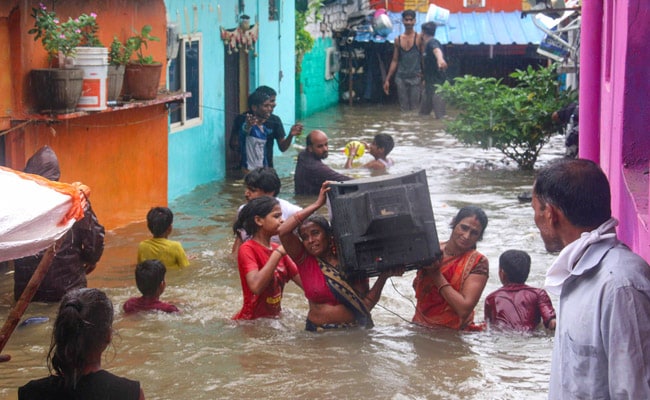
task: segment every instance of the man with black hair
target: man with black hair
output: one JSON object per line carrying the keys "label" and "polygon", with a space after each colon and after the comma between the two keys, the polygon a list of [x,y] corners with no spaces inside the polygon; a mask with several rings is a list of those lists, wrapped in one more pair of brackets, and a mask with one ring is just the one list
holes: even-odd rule
{"label": "man with black hair", "polygon": [[611,214],[609,181],[603,171],[593,161],[582,159],[560,159],[539,170],[533,186],[532,206],[535,221],[548,252],[559,252],[558,256],[547,272],[545,289],[560,298],[551,369],[549,399],[650,399],[650,265],[618,239],[615,230],[618,222]]}
{"label": "man with black hair", "polygon": [[296,195],[306,195],[315,196],[319,194],[323,182],[328,181],[346,181],[351,179],[350,177],[340,174],[324,164],[322,160],[328,157],[328,138],[324,131],[314,130],[309,133],[306,138],[306,149],[299,153],[295,171],[294,182]]}
{"label": "man with black hair", "polygon": [[437,119],[442,118],[445,114],[445,104],[443,99],[435,93],[436,90],[435,85],[444,83],[446,79],[445,70],[448,68],[442,51],[440,42],[434,38],[437,25],[433,22],[427,22],[421,25],[423,48],[422,54],[423,60],[424,91],[419,112],[420,115],[430,115],[432,108]]}
{"label": "man with black hair", "polygon": [[421,37],[415,32],[414,28],[416,21],[416,13],[412,10],[404,10],[402,13],[402,21],[405,31],[395,39],[392,59],[383,86],[384,91],[388,96],[390,87],[390,81],[394,74],[401,112],[416,110],[420,104],[422,75],[421,66]]}

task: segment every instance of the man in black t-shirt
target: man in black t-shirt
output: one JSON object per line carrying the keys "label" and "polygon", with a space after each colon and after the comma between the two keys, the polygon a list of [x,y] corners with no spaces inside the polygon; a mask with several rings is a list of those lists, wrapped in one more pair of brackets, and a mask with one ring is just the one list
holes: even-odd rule
{"label": "man in black t-shirt", "polygon": [[442,118],[445,114],[445,103],[439,96],[435,94],[435,85],[444,83],[446,79],[445,71],[448,67],[443,55],[440,42],[434,38],[436,27],[435,23],[431,22],[425,22],[421,27],[423,46],[423,73],[425,85],[424,92],[420,108],[420,115],[430,115],[432,108],[437,119]]}

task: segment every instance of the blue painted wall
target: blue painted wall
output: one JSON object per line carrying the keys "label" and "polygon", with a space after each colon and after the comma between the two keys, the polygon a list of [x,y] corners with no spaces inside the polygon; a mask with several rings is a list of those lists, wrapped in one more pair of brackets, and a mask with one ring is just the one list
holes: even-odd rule
{"label": "blue painted wall", "polygon": [[300,77],[300,81],[302,85],[302,94],[297,87],[296,100],[299,103],[297,108],[302,118],[328,108],[338,103],[339,95],[338,72],[335,79],[325,80],[325,73],[326,49],[335,46],[331,37],[317,38],[314,46],[310,52],[305,54],[302,64],[302,69]]}
{"label": "blue painted wall", "polygon": [[[203,113],[203,124],[179,130],[169,131],[168,168],[168,201],[172,200],[192,190],[199,185],[225,178],[225,119],[235,117],[225,115],[224,68],[224,45],[220,38],[220,26],[230,29],[238,24],[237,0],[216,1],[166,0],[167,20],[178,24],[182,34],[202,33],[203,93],[200,103]],[[278,92],[276,114],[282,118],[287,131],[295,120],[294,94],[295,90],[295,41],[294,28],[295,22],[294,1],[275,2],[282,7],[279,21],[268,21],[268,3],[259,1],[245,1],[244,13],[251,17],[251,23],[259,24],[259,40],[256,46],[257,55],[251,64],[251,90],[260,85],[271,86]]]}

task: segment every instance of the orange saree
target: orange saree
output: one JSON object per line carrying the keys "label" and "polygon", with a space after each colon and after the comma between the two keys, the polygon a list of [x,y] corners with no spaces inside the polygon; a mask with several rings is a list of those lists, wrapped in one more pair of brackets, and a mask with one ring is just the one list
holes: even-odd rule
{"label": "orange saree", "polygon": [[[473,322],[474,312],[469,315],[465,321],[461,321],[459,317],[439,293],[433,282],[433,278],[422,270],[418,271],[413,283],[417,302],[413,322],[427,326],[443,326],[461,330],[466,329],[475,330],[470,328]],[[486,262],[485,256],[474,249],[458,256],[444,258],[440,271],[453,288],[457,291],[461,291],[465,281],[474,268],[481,262]]]}

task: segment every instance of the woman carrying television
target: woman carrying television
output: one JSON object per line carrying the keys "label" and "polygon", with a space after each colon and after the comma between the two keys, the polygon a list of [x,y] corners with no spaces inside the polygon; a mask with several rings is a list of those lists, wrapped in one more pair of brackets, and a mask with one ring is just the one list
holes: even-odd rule
{"label": "woman carrying television", "polygon": [[[368,279],[349,282],[339,265],[331,226],[325,217],[313,213],[326,203],[326,193],[330,190],[328,182],[324,182],[316,201],[281,224],[278,233],[284,249],[297,264],[305,295],[309,302],[309,308],[306,324],[306,331],[317,331],[353,327],[371,328],[373,324],[370,312],[379,300],[382,291],[388,277],[403,274],[403,269],[382,272],[376,280],[372,288],[370,288]],[[293,232],[298,228],[298,234]]]}
{"label": "woman carrying television", "polygon": [[474,309],[486,285],[489,274],[489,266],[487,258],[476,250],[476,244],[482,237],[488,222],[487,216],[481,208],[473,206],[468,206],[461,208],[451,223],[452,232],[448,241],[441,243],[442,259],[429,266],[418,271],[413,283],[417,302],[413,322],[426,326],[443,326],[460,330],[482,330],[482,326],[473,323]]}

